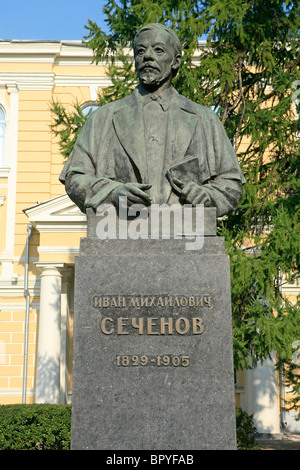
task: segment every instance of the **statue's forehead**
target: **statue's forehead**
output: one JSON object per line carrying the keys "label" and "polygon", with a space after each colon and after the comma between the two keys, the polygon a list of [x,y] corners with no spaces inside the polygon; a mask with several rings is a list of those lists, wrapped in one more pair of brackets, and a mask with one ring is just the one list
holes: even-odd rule
{"label": "statue's forehead", "polygon": [[166,45],[168,47],[172,46],[172,43],[170,35],[167,31],[161,30],[152,30],[148,29],[150,30],[145,30],[140,33],[137,39],[136,44],[137,45],[145,45],[159,43]]}

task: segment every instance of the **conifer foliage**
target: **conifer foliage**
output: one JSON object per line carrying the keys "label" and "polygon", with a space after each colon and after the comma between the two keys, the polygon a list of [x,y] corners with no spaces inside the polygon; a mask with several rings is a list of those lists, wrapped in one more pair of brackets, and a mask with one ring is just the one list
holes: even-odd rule
{"label": "conifer foliage", "polygon": [[[107,0],[103,9],[109,33],[102,31],[95,22],[89,20],[85,42],[93,51],[95,63],[106,61],[108,74],[112,81],[112,86],[104,89],[99,97],[99,105],[125,97],[136,84],[132,55],[129,50],[137,30],[145,23],[161,22],[170,26],[176,31],[183,45],[182,63],[174,82],[176,90],[188,98],[214,109],[223,123],[236,151],[247,182],[244,188],[244,196],[236,211],[218,222],[219,235],[225,237],[227,251],[231,259],[234,356],[235,367],[246,368],[264,359],[273,351],[277,352],[278,364],[284,364],[290,375],[297,366],[292,360],[293,343],[300,339],[300,313],[296,299],[288,300],[281,295],[284,283],[299,284],[299,134],[300,62],[299,40],[300,14],[298,1],[262,0],[206,0],[202,1],[182,0],[162,0],[158,2],[146,0]],[[68,115],[58,103],[53,103],[55,117],[54,132],[59,136],[63,155],[68,156],[85,119],[80,114],[80,104],[75,105],[74,116]]]}

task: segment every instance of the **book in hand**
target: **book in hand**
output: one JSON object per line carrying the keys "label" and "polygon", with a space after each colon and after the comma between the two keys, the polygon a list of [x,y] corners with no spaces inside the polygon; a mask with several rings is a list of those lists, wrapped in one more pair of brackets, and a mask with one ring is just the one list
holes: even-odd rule
{"label": "book in hand", "polygon": [[[168,177],[170,182],[172,186],[176,191],[180,193],[183,186],[190,182],[193,182],[201,186],[201,178],[199,165],[199,161],[197,157],[193,157],[171,167],[167,172]],[[176,180],[182,181],[183,185],[181,186],[178,185]]]}

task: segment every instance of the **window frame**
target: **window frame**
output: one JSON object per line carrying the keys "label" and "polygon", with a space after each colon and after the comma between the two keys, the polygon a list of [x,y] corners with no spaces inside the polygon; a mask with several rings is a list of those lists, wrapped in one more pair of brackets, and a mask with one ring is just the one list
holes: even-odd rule
{"label": "window frame", "polygon": [[[6,151],[7,123],[7,118],[5,109],[0,101],[0,128],[3,127],[3,136],[1,136],[1,130],[0,133],[0,168],[5,168],[6,159],[5,157]],[[3,112],[3,120],[1,115]]]}
{"label": "window frame", "polygon": [[10,168],[9,161],[9,146],[8,142],[10,139],[10,117],[9,110],[5,102],[1,99],[0,100],[0,109],[3,111],[4,115],[4,135],[3,156],[3,161],[2,163],[0,159],[0,171],[3,177],[4,176],[9,173],[8,172]]}
{"label": "window frame", "polygon": [[96,101],[88,101],[81,105],[81,109],[84,115],[87,116],[91,109],[93,112],[95,109],[99,107],[99,103]]}

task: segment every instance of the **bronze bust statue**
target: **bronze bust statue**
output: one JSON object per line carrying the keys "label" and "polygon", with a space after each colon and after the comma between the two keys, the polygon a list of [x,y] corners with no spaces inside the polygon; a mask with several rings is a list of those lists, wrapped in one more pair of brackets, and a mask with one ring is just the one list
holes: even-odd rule
{"label": "bronze bust statue", "polygon": [[206,207],[215,207],[218,218],[235,209],[242,196],[244,180],[235,152],[227,136],[223,126],[213,111],[182,96],[172,86],[172,80],[178,70],[181,60],[181,46],[178,38],[172,30],[160,24],[148,24],[139,31],[134,42],[135,66],[139,84],[130,95],[123,99],[105,105],[94,111],[87,120],[77,139],[73,150],[60,175],[60,180],[65,186],[67,194],[84,213],[89,208],[97,209],[102,203],[111,203],[118,207],[119,196],[126,196],[128,206],[138,203],[147,206],[151,204],[174,203],[198,205],[202,204]]}

